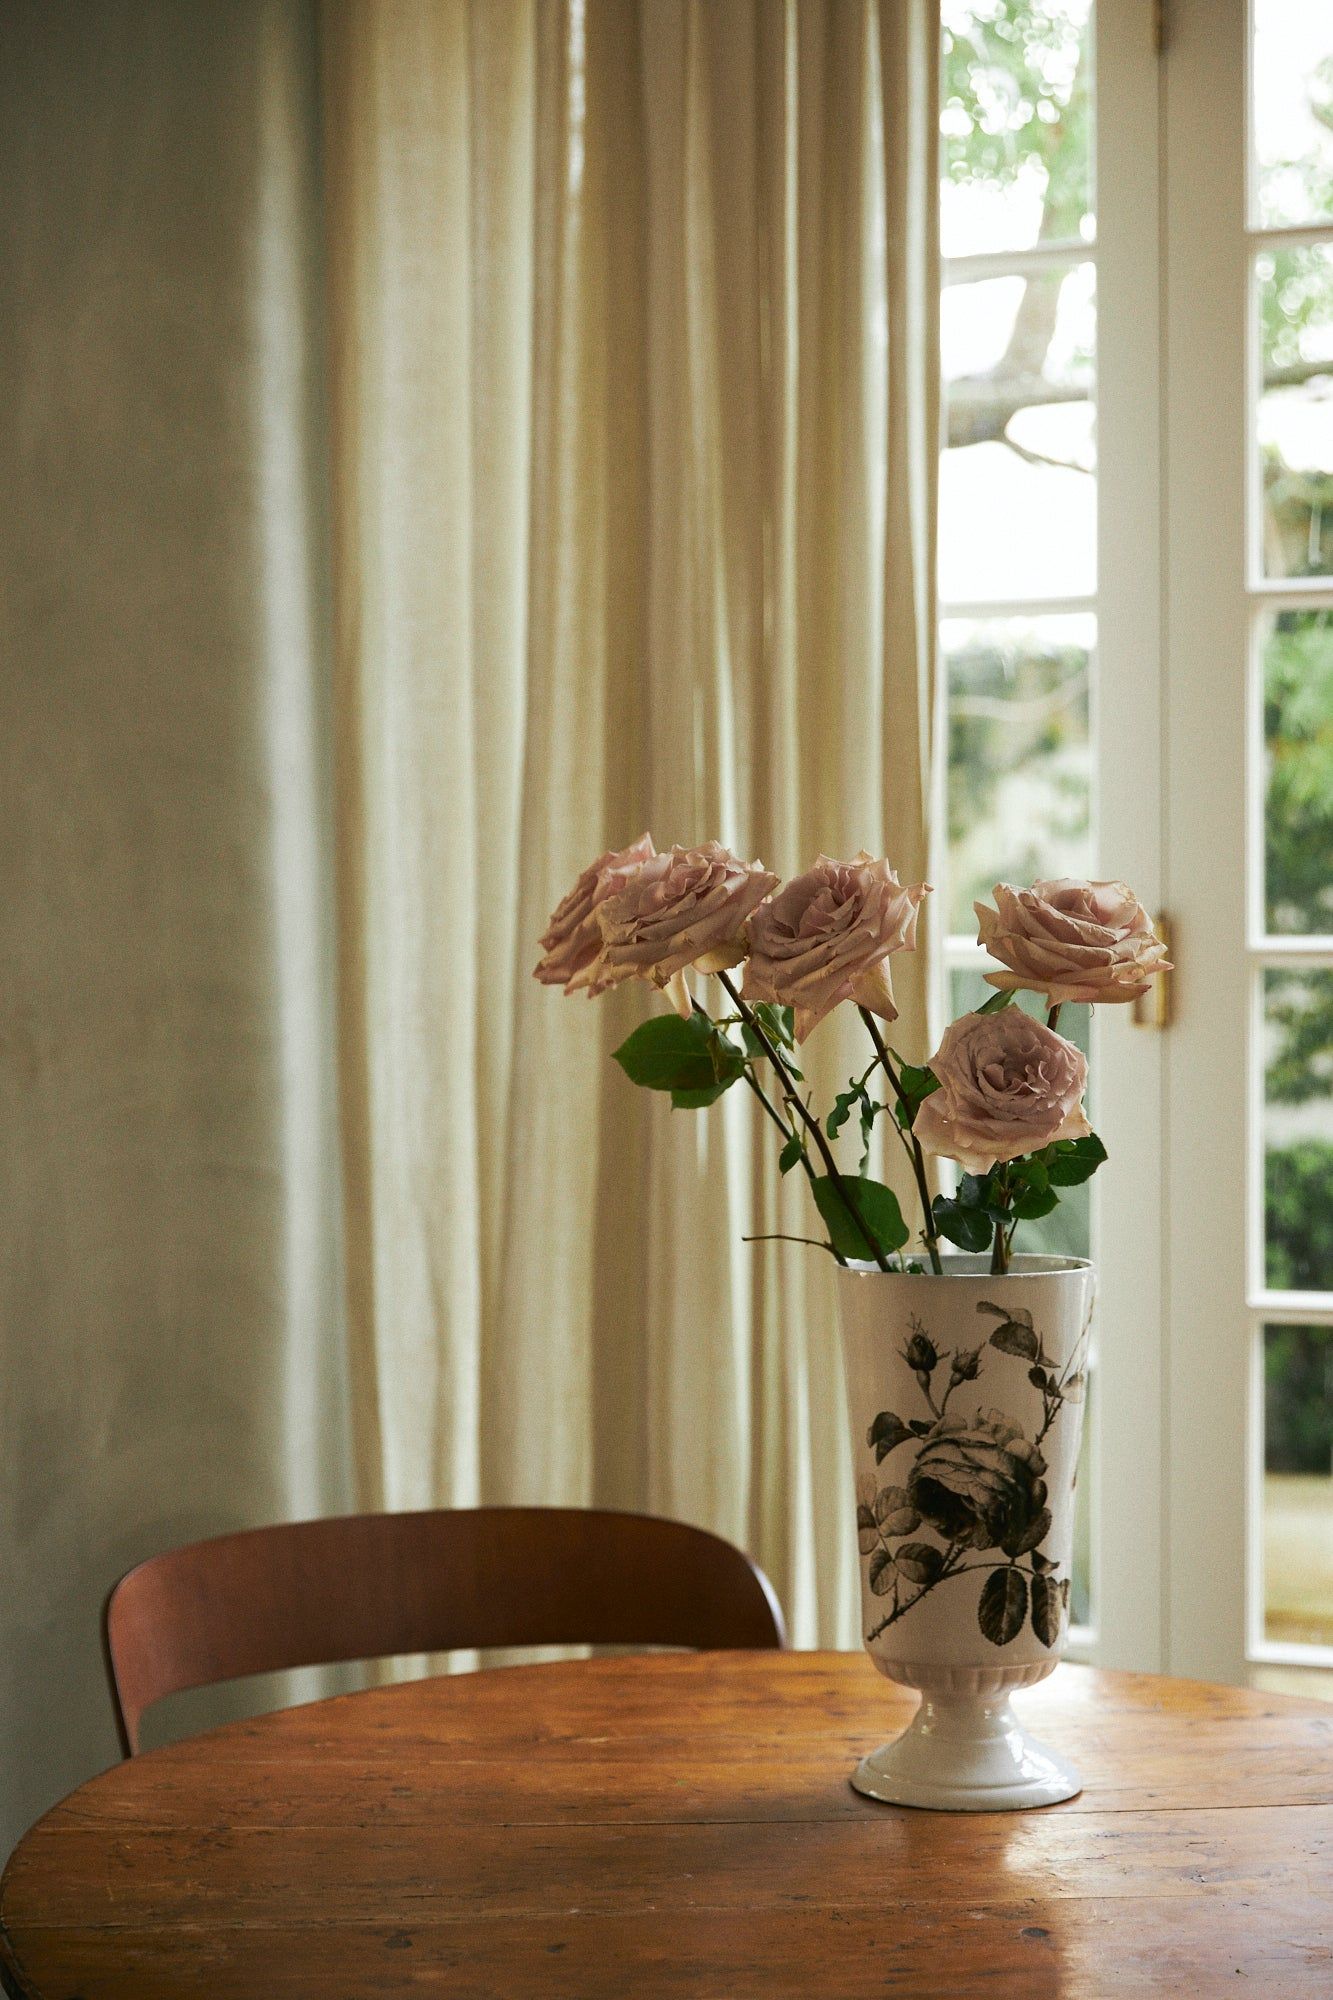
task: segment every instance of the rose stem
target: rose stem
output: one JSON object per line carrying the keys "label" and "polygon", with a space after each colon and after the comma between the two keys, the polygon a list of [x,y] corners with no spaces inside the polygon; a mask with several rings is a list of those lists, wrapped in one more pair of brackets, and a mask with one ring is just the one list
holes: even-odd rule
{"label": "rose stem", "polygon": [[[933,1224],[933,1212],[920,1143],[910,1125],[905,1128],[900,1127],[912,1164],[923,1212],[923,1236],[930,1258],[933,1274],[943,1275],[938,1236]],[[893,1068],[888,1050],[873,1015],[863,1006],[858,1011],[874,1044],[878,1059],[900,1104],[910,1108],[909,1101]]]}
{"label": "rose stem", "polygon": [[826,1242],[780,1232],[753,1235],[742,1235],[740,1240],[745,1243],[758,1243],[770,1241],[779,1241],[790,1242],[831,1251],[831,1246]]}
{"label": "rose stem", "polygon": [[1046,1023],[1048,1030],[1056,1031],[1061,1009],[1061,1003],[1055,1003],[1049,1006]]}
{"label": "rose stem", "polygon": [[867,1226],[847,1188],[818,1121],[811,1114],[796,1090],[795,1082],[772,1041],[753,1011],[743,999],[724,970],[716,975],[742,1018],[751,1028],[784,1083],[786,1099],[805,1123],[825,1165],[830,1180],[881,1270],[887,1273],[891,1268],[883,1251]]}
{"label": "rose stem", "polygon": [[[1008,1273],[1010,1244],[1006,1236],[1003,1223],[996,1221],[990,1270],[992,1275],[1003,1275]],[[1008,1174],[1002,1168],[997,1192],[1002,1196],[995,1206],[1003,1208],[1007,1205],[1009,1193]]]}
{"label": "rose stem", "polygon": [[[747,1083],[759,1100],[765,1111],[783,1135],[785,1142],[793,1136],[792,1130],[773,1104],[747,1062],[743,1074]],[[801,1149],[801,1162],[812,1185],[816,1177],[805,1149]],[[694,1011],[712,1025],[712,1018],[698,1000],[693,999]]]}

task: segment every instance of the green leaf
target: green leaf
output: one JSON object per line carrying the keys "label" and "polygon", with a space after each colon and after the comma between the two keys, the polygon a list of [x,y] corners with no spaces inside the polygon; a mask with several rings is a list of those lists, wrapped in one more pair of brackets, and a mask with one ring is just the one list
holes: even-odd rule
{"label": "green leaf", "polygon": [[719,1033],[706,1017],[696,1014],[686,1020],[674,1014],[653,1017],[635,1030],[613,1055],[632,1082],[647,1088],[672,1091],[707,1091],[725,1078],[732,1080],[742,1072],[743,1064],[739,1051]]}
{"label": "green leaf", "polygon": [[993,1225],[989,1215],[978,1209],[966,1207],[943,1196],[937,1196],[931,1207],[938,1232],[961,1249],[975,1253],[984,1252],[990,1245],[993,1233]]}
{"label": "green leaf", "polygon": [[916,1062],[905,1062],[899,1073],[899,1080],[908,1096],[922,1104],[939,1089],[939,1076],[932,1070],[917,1067]]}
{"label": "green leaf", "polygon": [[1038,1574],[1033,1577],[1031,1609],[1033,1630],[1042,1644],[1052,1649],[1059,1642],[1064,1604],[1064,1597],[1060,1584],[1050,1575]]}
{"label": "green leaf", "polygon": [[1051,1186],[1074,1186],[1085,1182],[1108,1157],[1103,1143],[1095,1133],[1077,1140],[1057,1142],[1046,1165],[1047,1175]]}
{"label": "green leaf", "polygon": [[804,1151],[800,1136],[794,1132],[781,1150],[778,1162],[780,1173],[785,1175],[801,1161]]}
{"label": "green leaf", "polygon": [[973,1011],[982,1014],[988,1014],[997,1012],[1016,1001],[1016,990],[1006,988],[997,991],[979,1007]]}
{"label": "green leaf", "polygon": [[[842,1176],[842,1183],[850,1194],[865,1225],[886,1255],[902,1247],[909,1239],[909,1230],[893,1190],[876,1181],[865,1177]],[[813,1183],[814,1198],[835,1249],[842,1257],[862,1261],[873,1258],[864,1237],[830,1176],[820,1176]]]}
{"label": "green leaf", "polygon": [[1020,1630],[1027,1616],[1028,1592],[1026,1577],[1018,1569],[1006,1568],[992,1572],[983,1588],[978,1607],[978,1621],[983,1636],[994,1645],[1001,1646],[1010,1643]]}
{"label": "green leaf", "polygon": [[1049,1213],[1058,1206],[1059,1197],[1054,1189],[1048,1188],[1043,1191],[1032,1191],[1021,1194],[1014,1204],[1013,1213],[1022,1220],[1033,1220],[1039,1218]]}
{"label": "green leaf", "polygon": [[854,1090],[840,1093],[835,1097],[833,1107],[826,1120],[826,1130],[828,1137],[835,1139],[849,1117],[858,1093]]}
{"label": "green leaf", "polygon": [[[794,1010],[787,1007],[777,1007],[767,1003],[760,1003],[753,1008],[754,1016],[765,1034],[783,1058],[786,1069],[796,1079],[803,1080],[802,1073],[794,1059],[795,1045],[793,1028]],[[752,1060],[769,1060],[760,1035],[747,1021],[742,1023],[742,1036],[746,1050]]]}
{"label": "green leaf", "polygon": [[672,1088],[671,1095],[673,1109],[695,1109],[706,1108],[715,1102],[735,1080],[735,1075],[701,1089],[688,1089]]}
{"label": "green leaf", "polygon": [[759,1003],[754,1010],[765,1031],[780,1047],[794,1049],[794,1009],[789,1006],[779,1006],[769,1003]]}

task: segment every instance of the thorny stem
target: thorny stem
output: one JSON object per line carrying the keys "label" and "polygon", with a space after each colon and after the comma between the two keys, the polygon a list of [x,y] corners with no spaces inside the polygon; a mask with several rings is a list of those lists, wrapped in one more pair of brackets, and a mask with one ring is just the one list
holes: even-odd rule
{"label": "thorny stem", "polygon": [[1034,1440],[1034,1444],[1039,1446],[1046,1436],[1065,1401],[1065,1390],[1072,1374],[1078,1373],[1086,1357],[1091,1318],[1090,1313],[1078,1340],[1049,1397],[1043,1423]]}
{"label": "thorny stem", "polygon": [[950,1576],[959,1573],[956,1565],[961,1552],[958,1543],[951,1543],[945,1554],[941,1569],[929,1583],[921,1585],[911,1597],[900,1603],[895,1582],[893,1606],[883,1620],[867,1634],[865,1643],[870,1643],[908,1611],[928,1592]]}
{"label": "thorny stem", "polygon": [[[899,1127],[895,1119],[895,1128],[899,1130],[911,1161],[923,1212],[923,1236],[934,1274],[943,1275],[938,1235],[934,1225],[933,1212],[921,1147],[911,1127]],[[899,1103],[907,1107],[909,1102],[891,1062],[890,1055],[873,1015],[864,1007],[857,1008],[875,1047],[878,1060]]]}
{"label": "thorny stem", "polygon": [[1056,1031],[1061,1009],[1061,1003],[1054,1003],[1049,1008],[1046,1024],[1049,1030]]}
{"label": "thorny stem", "polygon": [[774,1044],[753,1011],[743,999],[724,970],[716,975],[743,1019],[751,1028],[783,1082],[785,1102],[799,1115],[809,1132],[825,1165],[830,1180],[880,1269],[887,1272],[891,1269],[886,1256],[866,1224],[837,1166],[820,1125],[798,1094],[795,1081]]}
{"label": "thorny stem", "polygon": [[958,1551],[957,1544],[952,1544],[946,1553],[944,1565],[932,1581],[919,1587],[912,1597],[900,1603],[895,1599],[892,1609],[866,1636],[866,1643],[872,1642],[909,1610],[927,1593],[949,1578],[1008,1568],[1018,1568],[1025,1576],[1034,1577],[1039,1573],[1031,1566],[1025,1567],[1020,1559],[963,1564],[953,1559]]}
{"label": "thorny stem", "polygon": [[[991,1275],[1003,1275],[1008,1273],[1012,1246],[1013,1229],[1006,1233],[1003,1222],[996,1221],[990,1269]],[[997,1186],[997,1208],[1007,1207],[1009,1193],[1009,1177],[1006,1169],[1001,1169],[1000,1176]],[[1018,1224],[1015,1217],[1014,1230]]]}

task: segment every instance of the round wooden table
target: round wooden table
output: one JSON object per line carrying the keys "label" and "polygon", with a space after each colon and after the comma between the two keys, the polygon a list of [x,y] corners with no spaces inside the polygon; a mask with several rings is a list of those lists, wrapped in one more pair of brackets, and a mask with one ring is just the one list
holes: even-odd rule
{"label": "round wooden table", "polygon": [[286,1711],[146,1755],[87,1783],[37,1825],[16,1850],[0,1887],[0,1959],[11,1994],[54,2000],[377,2000],[397,1994],[647,2000],[654,1996],[985,1996],[1258,1995],[1277,2000],[1333,1993],[1333,1707],[1200,1684],[1067,1667],[1018,1702],[1039,1733],[1081,1765],[1087,1785],[1079,1799],[1035,1813],[951,1816],[874,1805],[846,1782],[857,1758],[907,1719],[913,1700],[878,1678],[862,1654],[654,1656],[499,1671],[400,1685]]}

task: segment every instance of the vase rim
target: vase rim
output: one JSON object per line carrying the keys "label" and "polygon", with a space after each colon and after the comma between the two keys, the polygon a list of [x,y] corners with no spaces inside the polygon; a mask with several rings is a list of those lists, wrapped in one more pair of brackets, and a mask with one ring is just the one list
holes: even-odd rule
{"label": "vase rim", "polygon": [[1012,1258],[1009,1270],[1001,1275],[989,1270],[989,1253],[942,1252],[945,1269],[940,1274],[928,1270],[912,1273],[895,1270],[883,1271],[869,1261],[852,1261],[841,1268],[849,1276],[896,1279],[900,1281],[938,1283],[941,1279],[984,1278],[989,1284],[1002,1283],[1011,1278],[1029,1279],[1092,1271],[1094,1267],[1091,1259],[1035,1253],[1018,1253]]}

